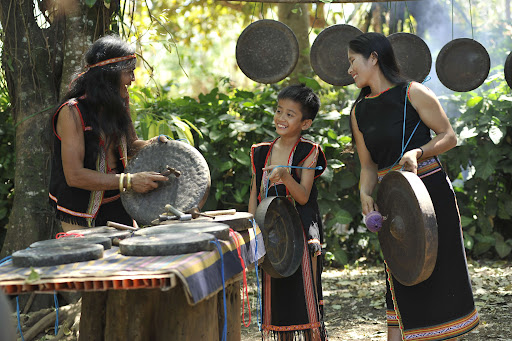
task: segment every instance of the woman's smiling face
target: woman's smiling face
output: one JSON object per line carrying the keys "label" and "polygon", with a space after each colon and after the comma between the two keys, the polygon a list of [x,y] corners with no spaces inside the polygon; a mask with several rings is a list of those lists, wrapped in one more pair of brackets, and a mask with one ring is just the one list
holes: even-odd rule
{"label": "woman's smiling face", "polygon": [[356,53],[349,49],[348,52],[348,57],[350,66],[348,72],[353,78],[355,83],[358,88],[362,88],[368,85],[368,81],[375,65],[372,61],[373,55],[372,55],[367,60],[362,54]]}

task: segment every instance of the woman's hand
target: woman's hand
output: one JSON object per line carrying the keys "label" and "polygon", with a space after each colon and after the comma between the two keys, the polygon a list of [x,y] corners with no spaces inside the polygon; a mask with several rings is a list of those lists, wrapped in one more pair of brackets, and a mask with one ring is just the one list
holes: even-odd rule
{"label": "woman's hand", "polygon": [[284,177],[290,174],[289,173],[286,167],[279,167],[279,165],[270,165],[264,168],[263,167],[263,171],[270,171],[269,179],[272,183],[276,183],[283,180],[283,176]]}
{"label": "woman's hand", "polygon": [[362,213],[365,215],[372,211],[378,211],[378,209],[377,205],[374,201],[372,196],[361,192],[360,195],[361,204],[362,208]]}
{"label": "woman's hand", "polygon": [[418,157],[420,157],[422,153],[421,149],[417,148],[409,151],[404,154],[399,163],[398,164],[403,166],[403,170],[412,172],[417,175],[418,161]]}
{"label": "woman's hand", "polygon": [[131,178],[132,188],[135,192],[141,193],[145,193],[157,188],[160,181],[168,181],[168,178],[156,172],[141,172],[137,173],[131,174]]}
{"label": "woman's hand", "polygon": [[152,144],[158,142],[165,143],[170,140],[165,135],[161,134],[162,135],[156,136],[148,140],[148,144]]}

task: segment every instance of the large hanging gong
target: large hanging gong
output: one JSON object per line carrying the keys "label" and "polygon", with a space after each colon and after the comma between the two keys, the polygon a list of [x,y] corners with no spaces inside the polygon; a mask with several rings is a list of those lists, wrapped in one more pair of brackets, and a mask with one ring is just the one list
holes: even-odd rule
{"label": "large hanging gong", "polygon": [[299,215],[292,203],[285,197],[270,196],[262,200],[258,206],[255,215],[255,219],[262,231],[266,253],[262,267],[269,275],[275,278],[289,277],[297,270],[300,265],[303,254],[304,238],[301,220]]}
{"label": "large hanging gong", "polygon": [[405,78],[419,82],[422,82],[429,73],[432,65],[432,59],[430,50],[425,42],[419,37],[413,34],[403,32],[399,32],[390,35],[387,37],[391,44],[399,67],[402,74]]}
{"label": "large hanging gong", "polygon": [[436,215],[430,196],[426,188],[420,178],[412,172],[398,171],[392,171],[385,175],[380,184],[377,193],[377,204],[384,219],[382,228],[378,233],[380,244],[387,264],[391,272],[398,281],[404,285],[411,286],[426,280],[431,274],[436,264],[438,240]]}
{"label": "large hanging gong", "polygon": [[249,78],[257,82],[269,84],[277,82],[284,79],[292,72],[296,65],[299,57],[299,47],[297,39],[292,30],[286,25],[280,22],[272,20],[264,19],[252,23],[244,29],[238,39],[236,47],[236,58],[238,65],[243,73]]}
{"label": "large hanging gong", "polygon": [[351,25],[340,24],[331,26],[321,32],[316,38],[311,48],[310,57],[310,63],[315,73],[324,81],[332,85],[345,86],[354,83],[352,76],[348,74],[349,63],[347,54],[350,41],[362,33],[362,31]]}
{"label": "large hanging gong", "polygon": [[132,190],[120,193],[123,205],[132,218],[136,220],[139,224],[148,225],[161,214],[166,211],[165,205],[170,204],[182,212],[189,210],[195,207],[202,207],[206,201],[210,186],[210,173],[207,162],[198,150],[184,142],[171,140],[165,143],[154,143],[143,148],[128,164],[125,170],[126,173],[134,173],[146,171],[162,172],[166,170],[168,166],[180,172],[178,177],[172,173],[168,176],[169,180],[164,182],[160,182],[158,188],[146,193],[138,193]]}
{"label": "large hanging gong", "polygon": [[464,92],[473,90],[480,86],[488,76],[490,68],[490,58],[484,46],[472,39],[466,38],[460,38],[451,41],[442,48],[436,60],[436,71],[441,83],[451,90],[459,92]]}
{"label": "large hanging gong", "polygon": [[510,88],[512,88],[512,52],[510,52],[506,60],[504,68],[504,72],[506,81]]}

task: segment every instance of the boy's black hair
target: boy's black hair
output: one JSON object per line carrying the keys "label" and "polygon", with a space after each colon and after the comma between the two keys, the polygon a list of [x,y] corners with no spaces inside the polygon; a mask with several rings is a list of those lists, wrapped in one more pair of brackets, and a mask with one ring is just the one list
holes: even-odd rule
{"label": "boy's black hair", "polygon": [[314,93],[312,89],[308,87],[303,84],[297,85],[292,85],[285,88],[280,91],[278,95],[278,100],[283,99],[289,99],[294,101],[300,104],[302,109],[302,120],[310,119],[313,120],[315,119],[320,107],[320,100],[318,96]]}

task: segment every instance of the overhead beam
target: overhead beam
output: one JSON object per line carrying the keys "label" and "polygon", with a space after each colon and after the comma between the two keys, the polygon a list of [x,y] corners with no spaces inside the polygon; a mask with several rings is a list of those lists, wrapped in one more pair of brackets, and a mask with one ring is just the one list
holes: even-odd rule
{"label": "overhead beam", "polygon": [[330,1],[312,0],[241,0],[243,1],[237,0],[222,0],[229,2],[246,2],[269,3],[277,3],[275,4],[284,3],[326,3],[324,4],[333,3],[360,3],[383,2],[393,2],[414,1],[423,1],[421,0],[391,0],[393,1],[385,0],[334,0]]}

